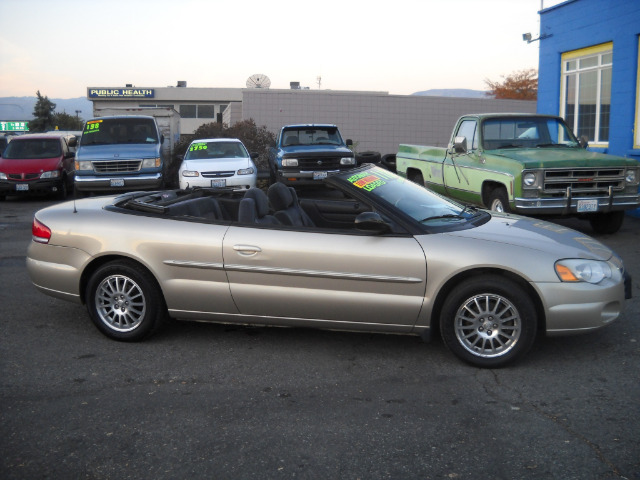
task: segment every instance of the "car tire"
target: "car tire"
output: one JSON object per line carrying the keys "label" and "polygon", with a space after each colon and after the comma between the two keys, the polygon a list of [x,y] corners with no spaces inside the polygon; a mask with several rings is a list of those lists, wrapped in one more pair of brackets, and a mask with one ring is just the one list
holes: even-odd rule
{"label": "car tire", "polygon": [[362,152],[355,155],[356,165],[360,166],[364,164],[379,164],[381,160],[381,155],[379,152],[371,151],[365,151],[367,152]]}
{"label": "car tire", "polygon": [[412,182],[417,184],[423,187],[425,186],[425,184],[423,176],[421,172],[411,172],[409,176],[409,180]]}
{"label": "car tire", "polygon": [[502,187],[498,187],[493,190],[489,195],[488,200],[488,205],[489,210],[495,211],[501,213],[510,213],[511,211],[506,190]]}
{"label": "car tire", "polygon": [[496,275],[485,275],[469,279],[454,288],[444,302],[440,318],[441,335],[447,347],[458,357],[469,364],[483,368],[498,368],[513,362],[524,355],[531,347],[535,339],[537,328],[537,316],[535,306],[530,296],[517,283]]}
{"label": "car tire", "polygon": [[387,154],[381,157],[380,165],[390,171],[395,173],[396,171],[396,155],[394,154]]}
{"label": "car tire", "polygon": [[112,339],[122,341],[139,341],[154,333],[164,322],[168,317],[166,305],[159,286],[151,274],[141,266],[128,260],[115,260],[100,267],[92,274],[86,288],[86,302],[89,315],[96,326],[103,334]]}
{"label": "car tire", "polygon": [[617,232],[621,227],[623,223],[625,215],[624,211],[615,211],[617,212],[601,213],[595,214],[589,217],[590,224],[594,232],[601,234],[612,234]]}
{"label": "car tire", "polygon": [[59,186],[59,190],[56,193],[56,195],[59,200],[64,200],[67,198],[68,194],[67,179],[63,178]]}

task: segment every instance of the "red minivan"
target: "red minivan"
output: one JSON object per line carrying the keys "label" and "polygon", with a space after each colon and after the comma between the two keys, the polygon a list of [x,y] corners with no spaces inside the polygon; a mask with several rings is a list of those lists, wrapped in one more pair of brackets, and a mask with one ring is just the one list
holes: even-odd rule
{"label": "red minivan", "polygon": [[4,200],[7,195],[20,195],[34,193],[43,193],[54,194],[63,200],[74,185],[74,157],[77,140],[75,136],[66,134],[48,133],[44,134],[29,134],[13,137],[1,154],[0,163],[0,200]]}

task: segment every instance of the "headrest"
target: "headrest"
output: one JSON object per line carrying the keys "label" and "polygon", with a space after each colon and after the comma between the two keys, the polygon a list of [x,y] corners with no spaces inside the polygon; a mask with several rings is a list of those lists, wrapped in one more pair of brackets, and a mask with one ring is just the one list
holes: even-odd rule
{"label": "headrest", "polygon": [[288,208],[294,204],[294,197],[290,187],[288,187],[280,182],[276,182],[270,186],[267,193],[268,199],[273,207],[276,211],[280,210],[284,210]]}
{"label": "headrest", "polygon": [[256,187],[251,187],[253,188],[248,189],[243,198],[250,198],[254,200],[257,212],[259,218],[263,217],[269,213],[269,200],[266,194],[260,189]]}

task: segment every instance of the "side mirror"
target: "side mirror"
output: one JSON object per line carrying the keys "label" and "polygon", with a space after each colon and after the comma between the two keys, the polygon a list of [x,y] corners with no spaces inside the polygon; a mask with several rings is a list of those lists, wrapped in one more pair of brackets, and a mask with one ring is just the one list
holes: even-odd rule
{"label": "side mirror", "polygon": [[162,133],[160,136],[160,142],[161,144],[164,143],[165,139],[164,135]]}
{"label": "side mirror", "polygon": [[353,142],[352,139],[347,139],[345,143],[349,147],[353,146]]}
{"label": "side mirror", "polygon": [[358,230],[374,233],[381,234],[388,233],[391,229],[388,223],[386,223],[378,213],[374,212],[363,212],[358,215],[355,220],[355,225]]}
{"label": "side mirror", "polygon": [[258,158],[260,154],[257,152],[250,152],[250,158],[254,160]]}
{"label": "side mirror", "polygon": [[453,149],[455,153],[457,153],[462,154],[467,153],[467,141],[466,137],[462,136],[456,136],[454,140]]}
{"label": "side mirror", "polygon": [[581,137],[580,135],[579,143],[580,147],[586,149],[588,146],[588,138],[586,135],[582,135]]}

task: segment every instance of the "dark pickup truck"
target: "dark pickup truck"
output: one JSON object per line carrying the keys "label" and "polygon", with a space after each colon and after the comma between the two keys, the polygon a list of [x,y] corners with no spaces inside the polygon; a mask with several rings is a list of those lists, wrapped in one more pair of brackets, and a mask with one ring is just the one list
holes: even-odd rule
{"label": "dark pickup truck", "polygon": [[322,124],[306,124],[304,125],[289,125],[282,127],[276,142],[276,146],[269,150],[269,169],[271,183],[279,182],[293,186],[306,186],[315,184],[327,177],[328,174],[351,168],[356,164],[354,152],[349,148],[352,144],[351,140],[344,141],[336,125]]}

